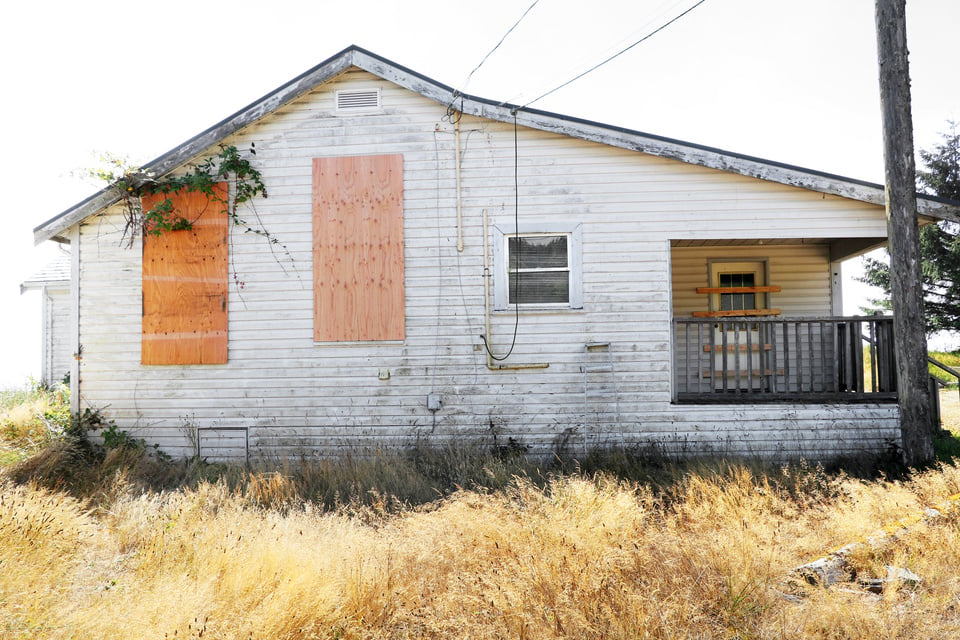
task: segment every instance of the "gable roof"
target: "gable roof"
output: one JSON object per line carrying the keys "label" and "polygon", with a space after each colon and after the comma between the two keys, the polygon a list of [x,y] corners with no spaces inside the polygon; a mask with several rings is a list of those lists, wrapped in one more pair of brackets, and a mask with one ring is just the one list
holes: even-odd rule
{"label": "gable roof", "polygon": [[[444,105],[453,105],[462,113],[494,120],[551,132],[742,175],[879,205],[884,205],[884,186],[876,184],[601,123],[463,94],[448,86],[354,45],[343,50],[242,109],[145,165],[144,170],[156,175],[164,175],[240,129],[264,117],[351,67],[356,67]],[[111,187],[106,187],[34,229],[35,242],[63,238],[59,235],[75,224],[118,201],[119,197]],[[918,195],[918,212],[923,215],[960,221],[960,203],[932,196]]]}
{"label": "gable roof", "polygon": [[21,295],[28,290],[41,289],[45,286],[53,284],[69,284],[71,277],[71,264],[72,262],[70,253],[61,253],[56,259],[49,263],[25,280],[20,286]]}

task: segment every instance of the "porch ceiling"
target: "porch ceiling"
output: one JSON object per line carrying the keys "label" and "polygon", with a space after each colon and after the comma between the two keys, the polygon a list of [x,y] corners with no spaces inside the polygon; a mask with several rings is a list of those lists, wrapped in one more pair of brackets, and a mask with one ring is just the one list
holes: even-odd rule
{"label": "porch ceiling", "polygon": [[821,238],[777,238],[761,239],[751,238],[749,239],[677,239],[671,240],[671,246],[676,247],[733,246],[785,245],[816,245],[829,244],[833,239]]}
{"label": "porch ceiling", "polygon": [[704,247],[757,246],[812,245],[826,245],[830,247],[830,261],[842,261],[869,252],[886,244],[886,238],[870,237],[872,238],[803,238],[735,239],[677,239],[671,240],[671,247]]}

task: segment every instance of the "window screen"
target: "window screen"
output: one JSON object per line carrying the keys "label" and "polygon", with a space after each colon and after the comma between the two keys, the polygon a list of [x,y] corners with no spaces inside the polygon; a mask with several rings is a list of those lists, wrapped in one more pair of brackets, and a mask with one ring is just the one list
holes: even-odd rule
{"label": "window screen", "polygon": [[509,304],[568,304],[570,300],[570,271],[569,238],[567,234],[553,235],[539,234],[537,235],[519,235],[508,237],[507,258],[509,278]]}

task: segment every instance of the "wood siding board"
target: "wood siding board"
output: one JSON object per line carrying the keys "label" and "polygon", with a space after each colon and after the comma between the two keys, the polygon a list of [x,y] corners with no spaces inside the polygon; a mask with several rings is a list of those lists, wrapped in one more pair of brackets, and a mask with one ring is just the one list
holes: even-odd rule
{"label": "wood siding board", "polygon": [[[670,307],[696,309],[704,300],[694,289],[706,284],[695,256],[666,248],[673,239],[716,243],[723,238],[771,258],[770,281],[784,288],[771,302],[788,316],[829,314],[828,238],[856,236],[883,226],[883,213],[876,207],[546,133],[520,128],[525,186],[536,194],[523,211],[531,222],[572,221],[583,224],[584,310],[523,315],[515,356],[518,362],[551,362],[547,371],[487,372],[482,351],[475,351],[483,325],[481,211],[490,208],[493,223],[512,224],[512,213],[498,208],[512,198],[512,123],[482,122],[465,115],[460,127],[475,130],[462,150],[465,251],[456,252],[452,128],[441,120],[444,107],[352,69],[224,142],[243,148],[256,141],[258,162],[272,195],[256,205],[262,224],[288,246],[292,257],[275,260],[262,238],[234,233],[231,260],[247,286],[230,300],[230,363],[221,367],[142,367],[139,362],[141,254],[117,247],[124,223],[116,211],[82,226],[82,285],[83,403],[104,408],[124,429],[149,424],[140,434],[174,452],[185,447],[182,424],[250,426],[252,451],[302,453],[292,440],[329,452],[386,443],[407,444],[433,422],[424,402],[424,389],[434,388],[445,397],[431,440],[487,437],[491,419],[507,434],[537,449],[550,447],[559,430],[582,419],[583,375],[579,368],[585,342],[608,341],[615,345],[619,401],[628,444],[663,442],[663,446],[774,457],[788,445],[809,455],[866,448],[896,436],[896,407],[866,403],[848,407],[738,404],[708,407],[671,405]],[[403,154],[404,158],[405,342],[351,344],[314,342],[311,222],[314,157]],[[330,88],[383,86],[383,100],[392,112],[361,118],[333,118]],[[498,346],[509,344],[513,314],[493,314],[493,339]],[[711,369],[714,354],[701,353],[703,369]],[[378,380],[378,369],[390,369],[391,380]],[[803,245],[813,234],[825,244]],[[701,247],[716,256],[717,247]]]}
{"label": "wood siding board", "polygon": [[[222,204],[201,193],[180,192],[171,196],[178,211],[193,224],[191,229],[165,232],[158,236],[148,234],[143,241],[142,282],[143,301],[141,362],[146,365],[207,364],[223,364],[227,362],[228,331],[228,216]],[[143,196],[144,211],[148,210],[168,196],[162,195]],[[228,186],[220,182],[215,188],[216,197],[226,199]]]}
{"label": "wood siding board", "polygon": [[404,340],[405,331],[403,155],[391,155],[318,158],[314,160],[313,219],[315,314],[314,340],[318,342]]}

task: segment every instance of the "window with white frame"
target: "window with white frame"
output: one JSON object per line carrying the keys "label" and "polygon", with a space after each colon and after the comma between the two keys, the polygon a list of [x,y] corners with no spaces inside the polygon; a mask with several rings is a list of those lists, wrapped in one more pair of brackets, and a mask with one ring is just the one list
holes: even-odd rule
{"label": "window with white frame", "polygon": [[553,228],[521,228],[519,232],[495,226],[495,305],[497,309],[507,309],[517,305],[523,308],[582,308],[581,260],[580,249],[581,242],[580,225],[563,227],[549,225]]}

